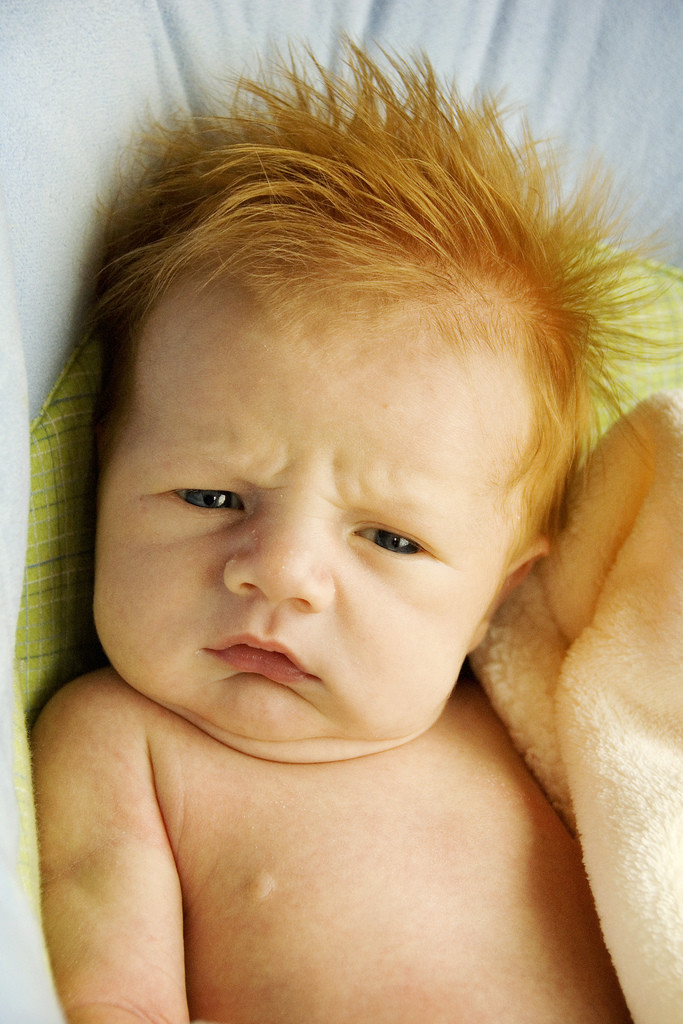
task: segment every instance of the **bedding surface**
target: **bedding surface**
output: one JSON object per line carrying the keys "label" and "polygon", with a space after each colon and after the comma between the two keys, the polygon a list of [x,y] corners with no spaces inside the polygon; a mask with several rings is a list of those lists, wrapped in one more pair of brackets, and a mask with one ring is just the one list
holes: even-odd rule
{"label": "bedding surface", "polygon": [[13,667],[16,619],[22,588],[27,526],[25,512],[29,483],[26,381],[20,347],[12,343],[18,332],[18,317],[14,294],[14,280],[8,256],[6,221],[0,200],[0,453],[0,640],[0,1020],[9,1024],[56,1024],[60,1017],[47,965],[46,956],[33,904],[29,904],[19,865],[20,818],[18,800],[19,790],[25,794],[24,805],[28,810],[29,821],[24,823],[24,846],[30,841],[32,830],[28,761],[15,762],[14,733],[19,743],[24,734],[24,722],[13,717],[22,705],[13,701]]}
{"label": "bedding surface", "polygon": [[683,390],[672,390],[647,399],[602,438],[585,484],[574,496],[565,530],[548,558],[539,562],[497,615],[482,646],[473,654],[474,668],[521,752],[541,779],[547,793],[580,837],[583,857],[607,945],[635,1024],[680,1024],[683,997],[683,527]]}

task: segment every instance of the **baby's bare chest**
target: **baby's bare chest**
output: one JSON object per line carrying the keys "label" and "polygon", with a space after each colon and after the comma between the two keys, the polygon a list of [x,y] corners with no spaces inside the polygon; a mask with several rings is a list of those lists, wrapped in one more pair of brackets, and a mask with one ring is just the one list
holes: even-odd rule
{"label": "baby's bare chest", "polygon": [[[417,1011],[415,1000],[432,999],[449,975],[462,909],[472,897],[473,876],[478,871],[476,851],[470,847],[471,860],[451,853],[459,831],[456,808],[416,806],[411,788],[402,807],[394,795],[344,794],[306,785],[297,792],[276,786],[270,791],[245,793],[234,814],[216,815],[222,800],[197,795],[178,860],[185,901],[185,931],[188,992],[193,1013],[204,1018],[232,1021],[381,1022],[391,1006],[391,1022],[402,1019],[395,1006],[397,986],[413,1004],[406,1021],[439,1019]],[[464,848],[474,838],[462,835]],[[366,1007],[358,1018],[358,1005]]]}
{"label": "baby's bare chest", "polygon": [[153,755],[156,791],[175,857],[183,894],[187,993],[191,1017],[230,1024],[363,1024],[518,1024],[540,1019],[552,1024],[606,1024],[627,1019],[600,935],[577,849],[518,761],[497,723],[479,702],[464,702],[421,739],[385,754],[327,765],[280,765],[244,757],[191,730],[164,735]]}
{"label": "baby's bare chest", "polygon": [[[486,804],[490,787],[475,758],[455,756],[438,738],[381,756],[330,765],[276,765],[214,750],[210,759],[191,752],[184,757],[182,770],[160,777],[159,791],[183,889],[188,1000],[193,1017],[239,1024],[246,1022],[352,1024],[452,1020],[453,997],[462,980],[476,976],[463,962],[496,952],[487,946],[495,932],[481,908],[484,898],[490,903],[491,879],[510,855],[500,849]],[[518,895],[498,889],[498,912],[510,914]]]}

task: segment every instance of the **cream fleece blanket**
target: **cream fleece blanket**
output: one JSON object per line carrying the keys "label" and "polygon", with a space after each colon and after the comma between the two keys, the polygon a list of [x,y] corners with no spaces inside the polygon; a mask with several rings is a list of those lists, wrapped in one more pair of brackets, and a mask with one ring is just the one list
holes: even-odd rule
{"label": "cream fleece blanket", "polygon": [[568,525],[554,553],[541,563],[499,612],[483,645],[474,653],[473,666],[492,701],[546,792],[581,840],[585,863],[603,928],[635,1024],[681,1024],[683,1020],[683,390],[659,395],[643,403],[602,440],[586,485],[575,498]]}

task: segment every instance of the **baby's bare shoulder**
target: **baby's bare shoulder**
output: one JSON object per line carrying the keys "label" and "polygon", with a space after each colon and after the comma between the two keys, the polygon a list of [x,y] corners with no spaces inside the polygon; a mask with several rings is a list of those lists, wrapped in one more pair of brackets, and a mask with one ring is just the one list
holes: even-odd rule
{"label": "baby's bare shoulder", "polygon": [[148,748],[152,705],[128,686],[110,669],[103,669],[74,680],[59,689],[42,710],[32,731],[31,740],[36,803],[40,810],[63,815],[65,801],[81,807],[83,822],[93,823],[108,816],[113,817],[133,798],[138,806],[151,804],[154,788]]}
{"label": "baby's bare shoulder", "polygon": [[32,731],[33,747],[39,747],[48,742],[63,745],[74,743],[92,743],[95,737],[103,733],[120,741],[122,735],[132,743],[141,739],[148,719],[153,712],[153,705],[124,682],[113,669],[106,667],[81,676],[58,689],[42,710]]}
{"label": "baby's bare shoulder", "polygon": [[99,852],[117,847],[138,850],[143,846],[161,848],[165,834],[156,795],[154,769],[149,752],[150,717],[154,706],[126,685],[112,670],[103,669],[67,684],[52,697],[39,716],[32,733],[33,776],[44,879],[67,877],[81,863],[96,863]]}

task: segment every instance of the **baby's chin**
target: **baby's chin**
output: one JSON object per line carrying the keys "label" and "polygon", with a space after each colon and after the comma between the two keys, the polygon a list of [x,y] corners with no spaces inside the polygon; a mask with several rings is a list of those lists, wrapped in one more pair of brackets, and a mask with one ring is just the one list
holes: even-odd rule
{"label": "baby's chin", "polygon": [[[265,713],[261,714],[249,702],[245,708],[239,705],[226,709],[225,703],[217,709],[210,704],[200,709],[195,703],[160,701],[163,707],[193,725],[209,737],[236,752],[262,760],[287,764],[318,764],[348,761],[382,753],[407,745],[426,733],[438,722],[448,701],[437,708],[431,708],[419,721],[414,717],[395,729],[384,731],[375,724],[356,722],[349,733],[318,714],[291,714],[290,703],[276,705],[273,713],[272,703],[265,706]],[[302,705],[306,713],[310,702],[297,700],[294,706],[296,712]],[[277,687],[287,695],[289,688]]]}

